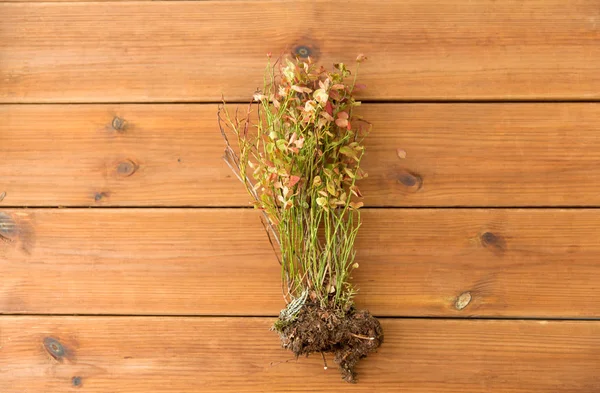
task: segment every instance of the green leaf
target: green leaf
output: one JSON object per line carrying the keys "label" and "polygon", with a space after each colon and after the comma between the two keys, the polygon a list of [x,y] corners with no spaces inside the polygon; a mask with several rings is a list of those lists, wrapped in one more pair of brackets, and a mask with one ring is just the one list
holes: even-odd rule
{"label": "green leaf", "polygon": [[340,148],[339,152],[342,154],[352,158],[356,160],[357,161],[359,161],[356,151],[348,146],[344,146]]}
{"label": "green leaf", "polygon": [[283,152],[287,151],[287,145],[285,140],[281,139],[280,139],[276,141],[277,148],[281,151]]}

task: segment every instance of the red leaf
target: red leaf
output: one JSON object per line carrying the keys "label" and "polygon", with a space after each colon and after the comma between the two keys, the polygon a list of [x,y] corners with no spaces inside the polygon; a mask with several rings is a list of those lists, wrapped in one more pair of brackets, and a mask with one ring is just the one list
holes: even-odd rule
{"label": "red leaf", "polygon": [[289,187],[293,187],[295,185],[300,181],[300,177],[293,175],[291,177],[290,175],[289,186]]}
{"label": "red leaf", "polygon": [[325,110],[331,117],[333,114],[333,109],[332,105],[330,101],[327,101],[326,105],[325,106]]}

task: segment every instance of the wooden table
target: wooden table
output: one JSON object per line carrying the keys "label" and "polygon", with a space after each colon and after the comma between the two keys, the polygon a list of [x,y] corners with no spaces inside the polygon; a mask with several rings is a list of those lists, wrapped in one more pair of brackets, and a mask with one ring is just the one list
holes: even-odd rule
{"label": "wooden table", "polygon": [[[293,392],[600,392],[600,3],[596,0],[456,0],[242,1],[0,1],[0,227],[0,392]],[[351,62],[359,52],[370,57],[361,67],[359,80],[367,85],[359,112],[375,126],[367,142],[364,224],[358,240],[357,303],[381,317],[387,337],[382,349],[359,366],[359,384],[346,385],[334,369],[323,371],[321,357],[294,360],[268,329],[282,305],[278,267],[256,213],[221,158],[223,146],[216,123],[216,108],[223,94],[228,101],[247,102],[261,82],[267,54],[308,53],[318,63]]]}

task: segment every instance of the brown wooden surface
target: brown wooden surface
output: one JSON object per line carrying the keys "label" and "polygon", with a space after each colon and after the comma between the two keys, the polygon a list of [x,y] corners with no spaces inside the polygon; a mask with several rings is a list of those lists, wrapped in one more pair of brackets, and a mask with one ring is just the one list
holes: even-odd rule
{"label": "brown wooden surface", "polygon": [[287,53],[299,46],[308,46],[316,60],[324,64],[351,62],[360,51],[366,53],[371,59],[363,68],[361,80],[370,87],[364,97],[374,99],[600,99],[600,10],[596,1],[586,0],[504,0],[449,0],[430,2],[419,0],[398,0],[373,3],[362,0],[345,1],[343,6],[326,0],[278,1],[196,1],[45,3],[1,3],[2,27],[0,31],[0,102],[109,102],[218,101],[223,93],[228,100],[246,100],[261,83],[267,53]]}
{"label": "brown wooden surface", "polygon": [[[74,392],[73,377],[84,392],[308,392],[436,392],[445,393],[484,392],[591,392],[600,391],[600,377],[597,370],[600,359],[600,322],[404,320],[384,320],[385,342],[380,351],[363,361],[358,368],[360,381],[356,386],[343,383],[334,367],[324,372],[320,355],[294,361],[289,353],[278,348],[278,337],[268,329],[272,319],[256,318],[231,318],[39,317],[5,317],[0,319],[0,388],[4,393],[41,392]],[[45,349],[44,340],[50,336],[62,345],[65,354],[54,359]]]}
{"label": "brown wooden surface", "polygon": [[[0,242],[0,307],[1,313],[38,313],[188,315],[276,315],[283,306],[279,281],[279,267],[260,224],[257,212],[245,209],[7,209],[0,211],[0,234],[5,241]],[[600,318],[600,300],[594,294],[598,289],[600,241],[600,210],[514,209],[383,209],[363,211],[364,222],[357,244],[359,268],[353,275],[360,291],[356,302],[378,316],[410,316]]]}
{"label": "brown wooden surface", "polygon": [[[364,165],[371,176],[360,185],[370,206],[600,206],[600,103],[573,104],[364,104],[359,113],[374,123],[374,130],[367,140],[367,154]],[[216,125],[216,105],[6,105],[0,107],[0,177],[0,192],[7,192],[0,206],[247,206],[248,197],[221,158],[224,146]],[[398,147],[407,151],[407,159],[400,159],[397,154]],[[117,117],[123,128],[117,131],[111,126]]]}
{"label": "brown wooden surface", "polygon": [[[440,0],[347,1],[340,4],[324,0],[122,1],[0,1],[0,315],[0,332],[0,392],[284,392],[551,392],[588,393],[600,391],[600,302],[596,295],[600,286],[600,10],[598,0]],[[351,62],[360,51],[370,58],[361,68],[359,81],[367,84],[360,113],[374,123],[364,164],[371,176],[361,185],[367,207],[357,245],[357,304],[384,318],[386,339],[380,352],[359,365],[360,384],[346,385],[333,368],[323,373],[320,355],[295,362],[268,327],[283,305],[276,261],[254,210],[228,208],[247,205],[247,197],[220,158],[223,146],[215,123],[216,104],[221,99],[246,102],[261,83],[267,52],[289,54],[304,46],[318,63]],[[43,344],[51,337],[64,346],[64,354],[53,358]],[[406,150],[407,158],[399,159],[397,149]],[[597,101],[551,103],[541,101]]]}

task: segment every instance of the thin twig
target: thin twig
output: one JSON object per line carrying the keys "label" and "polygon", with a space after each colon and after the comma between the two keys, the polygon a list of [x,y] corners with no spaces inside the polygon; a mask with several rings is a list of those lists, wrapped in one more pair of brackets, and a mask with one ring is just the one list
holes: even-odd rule
{"label": "thin twig", "polygon": [[[271,236],[270,230],[268,229],[267,225],[268,224],[264,222],[269,219],[268,218],[264,212],[263,210],[263,216],[261,216],[261,222],[263,226],[263,227],[267,233],[269,242],[274,252],[279,264],[280,264],[281,266],[282,262],[278,255],[280,251],[280,249],[276,248]],[[276,241],[279,242],[279,241],[276,237]]]}
{"label": "thin twig", "polygon": [[324,365],[324,369],[327,370],[328,368],[327,362],[325,356],[323,352],[321,352],[321,353],[323,360]]}
{"label": "thin twig", "polygon": [[352,336],[360,339],[370,340],[374,340],[376,338],[372,337],[369,337],[361,335],[350,333],[348,333]]}

